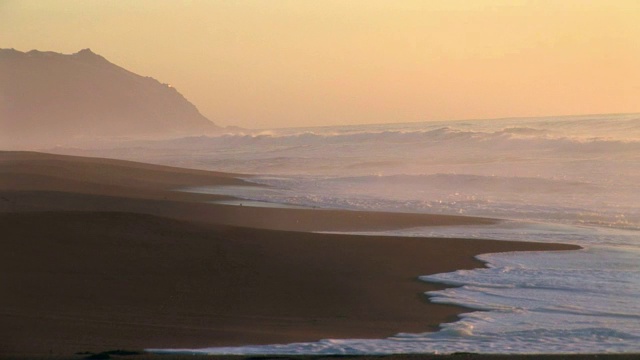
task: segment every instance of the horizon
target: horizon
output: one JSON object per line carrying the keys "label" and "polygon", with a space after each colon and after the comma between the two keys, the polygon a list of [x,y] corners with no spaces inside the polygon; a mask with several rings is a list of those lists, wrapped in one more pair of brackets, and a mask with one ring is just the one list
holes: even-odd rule
{"label": "horizon", "polygon": [[262,128],[246,128],[249,130],[269,130],[305,128],[339,127],[356,126],[362,126],[362,127],[378,125],[398,125],[409,124],[432,123],[450,123],[472,121],[472,122],[479,121],[521,120],[534,119],[549,119],[558,118],[558,119],[576,117],[618,116],[633,115],[640,115],[640,112],[623,112],[619,113],[595,113],[573,114],[544,115],[536,116],[509,116],[503,117],[481,118],[451,119],[441,120],[437,119],[431,120],[422,120],[403,122],[384,122],[366,123],[344,124],[332,124],[322,125],[300,126],[280,127]]}
{"label": "horizon", "polygon": [[71,1],[4,1],[0,6],[0,42],[5,48],[72,53],[88,48],[115,64],[142,76],[148,76],[175,87],[209,119],[219,125],[259,129],[497,119],[608,114],[631,114],[640,112],[636,99],[640,97],[640,32],[635,24],[640,23],[640,4],[633,1],[579,1],[526,3],[521,1],[429,2],[412,1],[334,2],[299,2],[169,3],[116,1],[107,3]]}

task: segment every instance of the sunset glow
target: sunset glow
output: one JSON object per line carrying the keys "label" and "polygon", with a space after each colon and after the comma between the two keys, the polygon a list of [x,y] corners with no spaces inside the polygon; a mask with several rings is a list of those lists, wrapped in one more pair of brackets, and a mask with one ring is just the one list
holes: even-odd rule
{"label": "sunset glow", "polygon": [[24,51],[33,49],[72,53],[87,47],[129,70],[173,85],[215,123],[250,128],[553,115],[640,112],[640,2],[632,0],[546,1],[376,1],[108,1],[0,1],[0,45]]}

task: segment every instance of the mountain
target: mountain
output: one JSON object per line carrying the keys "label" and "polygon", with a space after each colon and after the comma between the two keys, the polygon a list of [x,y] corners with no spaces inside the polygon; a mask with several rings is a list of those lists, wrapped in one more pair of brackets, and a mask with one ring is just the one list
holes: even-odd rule
{"label": "mountain", "polygon": [[170,85],[161,83],[153,78],[138,75],[111,63],[103,57],[85,49],[70,55],[33,50],[25,53],[12,49],[0,49],[0,148],[44,146],[55,144],[71,144],[75,141],[110,138],[146,138],[209,134],[221,129],[203,116],[198,109]]}

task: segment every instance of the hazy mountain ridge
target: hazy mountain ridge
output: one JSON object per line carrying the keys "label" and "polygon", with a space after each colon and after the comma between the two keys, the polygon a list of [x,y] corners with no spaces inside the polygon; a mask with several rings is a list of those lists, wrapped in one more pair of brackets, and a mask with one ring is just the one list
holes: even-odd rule
{"label": "hazy mountain ridge", "polygon": [[200,113],[197,108],[175,89],[152,78],[138,75],[114,64],[89,49],[85,49],[70,55],[33,50],[25,53],[12,49],[0,49],[0,143],[2,147],[47,145],[72,142],[79,139],[85,140],[97,137],[161,137],[208,134],[221,129]]}

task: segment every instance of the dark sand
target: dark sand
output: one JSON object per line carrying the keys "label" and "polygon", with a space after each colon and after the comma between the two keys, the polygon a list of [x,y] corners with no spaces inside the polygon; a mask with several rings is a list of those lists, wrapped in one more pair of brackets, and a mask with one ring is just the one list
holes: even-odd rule
{"label": "dark sand", "polygon": [[453,320],[465,309],[429,303],[422,293],[442,287],[418,281],[416,276],[483,266],[472,257],[482,253],[522,250],[569,250],[576,246],[480,240],[336,235],[300,232],[310,230],[368,230],[444,224],[488,224],[495,220],[467,217],[312,210],[255,208],[206,204],[201,201],[220,197],[170,191],[180,187],[243,183],[232,175],[111,160],[79,158],[31,153],[0,152],[0,340],[0,357],[68,356],[80,351],[98,352],[113,349],[172,348],[297,342],[331,338],[381,338],[400,332],[422,332],[435,329],[439,323]]}
{"label": "dark sand", "polygon": [[113,353],[123,353],[117,350],[108,352],[89,354],[78,354],[71,356],[43,356],[39,357],[23,356],[11,356],[6,359],[25,360],[65,360],[96,359],[149,360],[540,360],[640,360],[640,354],[561,354],[551,355],[533,354],[529,355],[491,354],[458,353],[447,355],[415,354],[377,356],[373,355],[359,356],[334,356],[328,355],[306,356],[235,356],[219,355],[215,356],[195,355],[159,355],[145,354],[117,355]]}
{"label": "dark sand", "polygon": [[242,185],[247,183],[230,174],[177,168],[114,160],[22,152],[0,152],[0,211],[124,211],[151,214],[185,220],[267,229],[303,231],[369,231],[435,225],[472,225],[496,223],[493,219],[454,216],[303,209],[261,208],[208,204],[202,202],[226,199],[222,196],[175,191],[175,189],[211,185]]}

